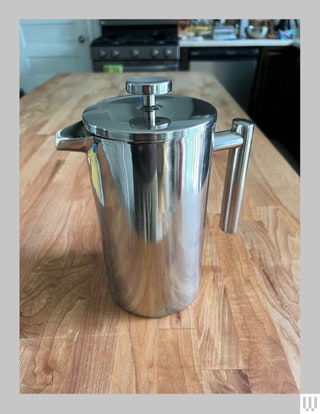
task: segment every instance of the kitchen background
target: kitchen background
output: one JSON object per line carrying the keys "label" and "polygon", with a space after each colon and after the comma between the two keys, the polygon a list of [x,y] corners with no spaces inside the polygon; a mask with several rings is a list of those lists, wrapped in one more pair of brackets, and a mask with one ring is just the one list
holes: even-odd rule
{"label": "kitchen background", "polygon": [[251,19],[231,19],[129,20],[106,19],[102,20],[20,20],[20,97],[36,88],[58,73],[81,72],[172,71],[186,70],[212,73],[272,142],[283,154],[295,170],[300,174],[300,21],[296,19],[255,20]]}

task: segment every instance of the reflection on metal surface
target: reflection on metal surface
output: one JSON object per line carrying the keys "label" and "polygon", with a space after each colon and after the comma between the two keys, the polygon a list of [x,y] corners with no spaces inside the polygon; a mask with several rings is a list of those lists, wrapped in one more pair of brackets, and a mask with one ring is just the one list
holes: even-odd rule
{"label": "reflection on metal surface", "polygon": [[[121,306],[134,313],[147,316],[162,316],[181,310],[190,303],[197,293],[201,270],[201,257],[208,187],[212,153],[212,130],[205,133],[183,139],[157,143],[131,143],[103,139],[93,144],[88,151],[89,168],[103,237],[104,254],[111,288],[115,298]],[[93,165],[100,166],[92,172]]]}
{"label": "reflection on metal surface", "polygon": [[90,169],[91,174],[90,175],[92,183],[93,188],[99,200],[102,205],[104,204],[104,200],[102,184],[100,168],[99,163],[96,152],[97,152],[97,144],[93,143],[92,147],[88,150],[88,162]]}
{"label": "reflection on metal surface", "polygon": [[184,140],[173,140],[163,143],[126,143],[103,140],[97,153],[102,173],[103,191],[105,195],[105,204],[97,203],[97,208],[103,233],[103,242],[106,262],[111,288],[116,299],[125,309],[141,315],[150,316],[162,316],[180,310],[190,303],[198,291],[207,194],[212,151],[211,134],[206,136],[190,137]]}

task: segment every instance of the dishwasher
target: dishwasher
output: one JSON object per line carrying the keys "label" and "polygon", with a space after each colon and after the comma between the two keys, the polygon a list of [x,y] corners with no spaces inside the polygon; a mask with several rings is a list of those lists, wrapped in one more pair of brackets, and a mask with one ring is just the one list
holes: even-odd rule
{"label": "dishwasher", "polygon": [[248,112],[250,101],[260,50],[258,47],[243,47],[200,47],[190,48],[189,53],[189,70],[194,71],[207,72],[212,73],[230,94],[246,112]]}

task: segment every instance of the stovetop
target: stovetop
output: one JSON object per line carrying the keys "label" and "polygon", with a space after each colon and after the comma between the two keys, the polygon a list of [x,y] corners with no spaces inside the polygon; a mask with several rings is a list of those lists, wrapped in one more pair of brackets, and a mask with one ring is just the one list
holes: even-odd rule
{"label": "stovetop", "polygon": [[113,21],[106,23],[107,21],[101,21],[102,35],[91,43],[91,55],[95,71],[102,71],[107,64],[122,64],[126,71],[130,65],[130,70],[178,70],[180,55],[177,26],[178,25],[161,22],[163,24],[148,24],[144,23],[129,21]]}
{"label": "stovetop", "polygon": [[113,36],[113,35],[106,36],[102,36],[96,39],[92,42],[92,46],[141,46],[145,45],[147,46],[170,45],[178,45],[178,38],[172,36],[160,34],[154,34],[146,36],[143,35],[139,36],[131,36],[127,34]]}
{"label": "stovetop", "polygon": [[[145,45],[150,46],[173,45],[178,45],[178,33],[176,24],[170,24],[163,22],[163,24],[151,24],[146,22],[138,24],[139,21],[112,21],[108,23],[105,20],[101,21],[102,36],[94,40],[92,44],[94,46],[141,46]],[[118,22],[119,25],[114,25]]]}

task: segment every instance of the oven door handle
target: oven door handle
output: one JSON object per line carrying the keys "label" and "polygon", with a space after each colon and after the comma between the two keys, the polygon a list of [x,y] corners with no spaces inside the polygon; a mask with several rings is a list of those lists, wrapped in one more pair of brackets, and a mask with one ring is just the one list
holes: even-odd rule
{"label": "oven door handle", "polygon": [[124,71],[164,71],[177,70],[179,67],[179,63],[177,62],[170,64],[167,63],[165,64],[158,63],[154,64],[155,63],[148,64],[144,63],[140,65],[139,65],[138,61],[137,63],[133,65],[129,65],[123,64],[122,63]]}

